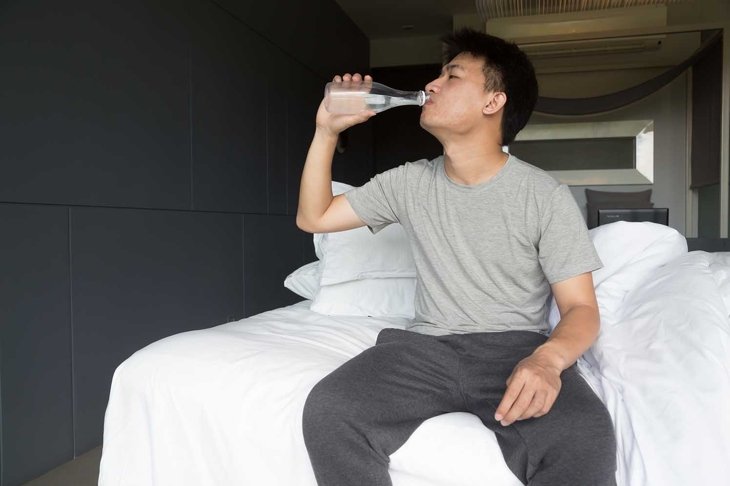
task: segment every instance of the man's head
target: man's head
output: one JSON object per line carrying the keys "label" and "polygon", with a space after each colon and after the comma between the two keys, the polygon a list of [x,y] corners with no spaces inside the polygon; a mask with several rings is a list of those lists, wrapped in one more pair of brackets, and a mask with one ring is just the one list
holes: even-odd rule
{"label": "man's head", "polygon": [[526,124],[536,103],[538,90],[534,68],[525,54],[514,44],[499,38],[469,29],[463,29],[443,37],[443,68],[440,76],[425,87],[433,99],[424,107],[421,117],[421,126],[436,136],[445,130],[452,132],[469,131],[487,122],[498,125],[501,135],[501,144],[506,145],[512,142],[517,134]]}

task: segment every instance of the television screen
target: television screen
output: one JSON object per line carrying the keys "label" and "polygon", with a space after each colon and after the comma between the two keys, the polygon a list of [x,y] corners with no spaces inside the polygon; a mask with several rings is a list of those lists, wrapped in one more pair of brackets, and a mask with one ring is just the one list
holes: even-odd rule
{"label": "television screen", "polygon": [[647,221],[665,225],[668,225],[668,208],[633,208],[629,209],[598,209],[598,226],[612,223],[618,221],[641,222]]}

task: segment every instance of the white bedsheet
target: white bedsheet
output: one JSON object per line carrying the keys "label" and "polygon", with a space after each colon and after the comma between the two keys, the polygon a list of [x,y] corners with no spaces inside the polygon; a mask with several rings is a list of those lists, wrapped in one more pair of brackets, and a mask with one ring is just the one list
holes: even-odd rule
{"label": "white bedsheet", "polygon": [[[307,394],[322,377],[375,342],[378,332],[385,327],[405,327],[407,318],[326,317],[308,310],[309,300],[209,329],[176,334],[147,346],[122,363],[115,372],[106,416],[99,485],[120,485],[256,485],[316,485],[302,437],[301,414]],[[392,474],[395,486],[464,486],[486,484],[509,486],[521,485],[504,463],[495,438],[474,415],[460,413],[434,418],[419,429],[408,443],[392,456]]]}
{"label": "white bedsheet", "polygon": [[[147,346],[122,363],[114,374],[105,422],[99,485],[248,485],[315,486],[301,431],[301,413],[307,394],[318,380],[354,355],[373,344],[380,328],[405,326],[406,318],[325,317],[308,310],[309,300],[296,304],[216,327],[174,335]],[[689,484],[718,484],[730,477],[730,326],[721,288],[730,267],[713,254],[695,251],[657,270],[651,279],[627,295],[619,317],[603,325],[601,336],[593,349],[594,367],[582,360],[580,368],[608,408],[615,422],[619,442],[617,479],[620,486],[685,486]],[[427,420],[400,450],[391,456],[391,473],[395,486],[516,486],[520,484],[504,463],[495,438],[472,414],[454,413]]]}

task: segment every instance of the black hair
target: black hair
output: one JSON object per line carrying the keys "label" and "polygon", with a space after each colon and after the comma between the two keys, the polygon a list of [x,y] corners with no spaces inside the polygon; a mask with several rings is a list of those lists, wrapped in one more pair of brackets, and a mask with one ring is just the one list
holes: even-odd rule
{"label": "black hair", "polygon": [[443,65],[449,64],[459,53],[467,53],[474,57],[484,59],[485,90],[505,92],[507,98],[501,123],[502,145],[509,145],[518,133],[527,123],[535,106],[538,95],[538,85],[533,65],[525,53],[515,44],[506,40],[468,28],[465,28],[441,37],[443,45]]}

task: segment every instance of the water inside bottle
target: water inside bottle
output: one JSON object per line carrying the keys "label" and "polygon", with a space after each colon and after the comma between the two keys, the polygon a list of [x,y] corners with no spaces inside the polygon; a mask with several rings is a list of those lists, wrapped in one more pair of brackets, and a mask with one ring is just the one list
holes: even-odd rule
{"label": "water inside bottle", "polygon": [[362,92],[351,92],[343,91],[341,92],[330,92],[327,109],[332,113],[341,114],[355,114],[365,110],[370,110],[378,112],[386,109],[392,105],[392,97],[389,96]]}

